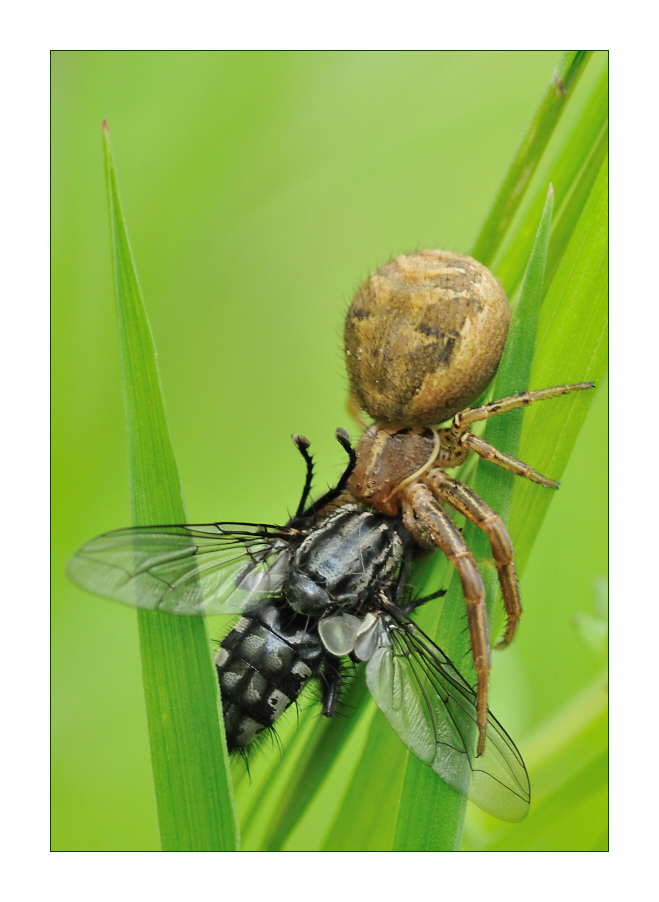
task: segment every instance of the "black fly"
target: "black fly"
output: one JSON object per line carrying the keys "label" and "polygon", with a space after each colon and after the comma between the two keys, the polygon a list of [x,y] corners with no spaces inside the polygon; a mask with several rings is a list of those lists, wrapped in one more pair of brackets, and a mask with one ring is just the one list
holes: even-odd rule
{"label": "black fly", "polygon": [[485,754],[476,757],[476,696],[448,658],[407,615],[426,598],[409,602],[406,591],[411,563],[417,547],[399,518],[386,517],[340,499],[357,460],[346,430],[338,429],[335,436],[350,456],[350,463],[336,487],[308,507],[313,468],[306,437],[293,436],[307,466],[306,484],[296,513],[285,526],[238,523],[138,527],[106,533],[85,544],[69,562],[67,574],[75,584],[94,593],[139,608],[191,616],[241,614],[240,619],[221,644],[215,657],[229,750],[244,750],[262,730],[272,726],[312,679],[321,685],[323,713],[333,717],[341,691],[343,658],[366,662],[366,681],[374,699],[406,746],[455,790],[500,819],[517,822],[527,814],[530,797],[528,776],[518,749],[496,719],[489,714]]}

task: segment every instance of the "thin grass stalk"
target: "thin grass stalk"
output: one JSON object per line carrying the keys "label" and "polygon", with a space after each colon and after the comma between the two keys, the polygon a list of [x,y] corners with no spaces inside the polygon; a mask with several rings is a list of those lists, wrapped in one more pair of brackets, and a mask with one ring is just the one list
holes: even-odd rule
{"label": "thin grass stalk", "polygon": [[533,175],[567,103],[592,53],[583,51],[566,51],[561,58],[537,110],[508,170],[488,216],[483,225],[473,247],[472,256],[486,266],[490,266],[508,230]]}
{"label": "thin grass stalk", "polygon": [[367,690],[362,669],[356,676],[341,702],[348,715],[331,720],[326,718],[317,726],[298,762],[294,773],[281,798],[279,807],[269,826],[261,845],[264,851],[276,851],[281,849],[312,801],[337,759],[339,752],[348,742],[366,709],[370,697]]}
{"label": "thin grass stalk", "polygon": [[[238,833],[224,734],[218,684],[210,656],[210,647],[205,621],[141,610],[137,612],[154,790],[162,851],[212,851],[237,849]],[[134,525],[187,522],[178,471],[168,430],[154,343],[139,286],[120,203],[115,166],[109,134],[104,122],[103,133],[121,357],[121,373],[127,425],[131,517]]]}
{"label": "thin grass stalk", "polygon": [[559,220],[554,225],[550,242],[545,277],[545,294],[549,290],[568,245],[581,212],[591,193],[602,164],[608,153],[609,139],[608,124],[603,130],[585,166],[571,192],[568,201],[563,209]]}
{"label": "thin grass stalk", "polygon": [[[548,177],[555,189],[555,202],[552,231],[556,232],[563,217],[563,208],[574,204],[573,199],[575,187],[581,180],[580,174],[597,151],[598,137],[607,132],[609,91],[608,86],[608,65],[594,87],[582,113],[565,141],[557,151],[548,170]],[[513,297],[522,280],[546,197],[545,186],[541,184],[520,219],[513,228],[513,236],[508,236],[502,251],[497,257],[494,269],[509,298]],[[545,279],[547,285],[556,271],[550,262],[556,241],[551,237]],[[578,208],[579,213],[592,187],[592,180]],[[575,222],[578,217],[571,217],[568,212],[567,220]]]}

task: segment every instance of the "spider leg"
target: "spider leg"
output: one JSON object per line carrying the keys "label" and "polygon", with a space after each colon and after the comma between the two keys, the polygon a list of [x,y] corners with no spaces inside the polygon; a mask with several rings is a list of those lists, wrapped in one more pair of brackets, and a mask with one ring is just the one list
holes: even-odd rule
{"label": "spider leg", "polygon": [[452,425],[452,431],[456,438],[464,432],[466,426],[493,416],[526,406],[534,401],[545,400],[579,390],[594,388],[595,384],[591,382],[582,383],[553,387],[541,390],[521,392],[506,398],[498,400],[476,408],[469,408],[455,415]]}
{"label": "spider leg", "polygon": [[445,501],[481,529],[487,533],[497,571],[507,618],[506,631],[503,639],[497,644],[496,648],[505,648],[513,640],[522,612],[518,580],[514,562],[514,547],[507,529],[500,516],[485,503],[478,495],[465,485],[449,477],[439,468],[434,468],[425,476],[424,481],[440,501]]}
{"label": "spider leg", "polygon": [[470,550],[452,520],[435,499],[429,488],[417,481],[405,487],[401,493],[404,526],[421,545],[433,544],[441,550],[458,571],[461,581],[466,603],[473,658],[477,676],[477,721],[479,732],[477,754],[481,755],[484,751],[487,720],[487,701],[490,666],[489,627],[485,600],[486,594],[483,581]]}
{"label": "spider leg", "polygon": [[479,437],[468,432],[461,437],[460,444],[472,450],[482,458],[499,466],[515,474],[526,478],[535,483],[545,487],[558,488],[560,483],[545,477],[523,462],[500,451]]}

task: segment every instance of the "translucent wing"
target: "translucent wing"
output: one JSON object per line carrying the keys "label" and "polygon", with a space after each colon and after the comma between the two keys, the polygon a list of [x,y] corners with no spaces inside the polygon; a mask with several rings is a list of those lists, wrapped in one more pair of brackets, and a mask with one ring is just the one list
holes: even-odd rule
{"label": "translucent wing", "polygon": [[519,751],[498,721],[489,712],[485,750],[482,756],[476,758],[477,732],[477,712],[474,692],[440,649],[411,621],[396,611],[396,622],[386,614],[380,614],[376,647],[367,665],[366,678],[371,693],[393,728],[409,749],[454,789],[487,812],[505,821],[519,822],[527,815],[530,801],[530,786],[525,766]]}
{"label": "translucent wing", "polygon": [[91,592],[134,607],[192,616],[240,613],[251,602],[281,591],[290,559],[290,544],[296,532],[274,526],[234,523],[139,527],[109,532],[89,541],[69,561],[66,574],[74,584]]}

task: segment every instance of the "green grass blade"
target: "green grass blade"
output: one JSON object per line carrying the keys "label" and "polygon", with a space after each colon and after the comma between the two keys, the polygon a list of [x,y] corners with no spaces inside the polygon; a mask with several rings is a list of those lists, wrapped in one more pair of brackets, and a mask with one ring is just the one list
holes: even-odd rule
{"label": "green grass blade", "polygon": [[592,153],[577,181],[564,208],[558,221],[553,228],[548,255],[545,277],[545,292],[549,288],[554,278],[584,206],[590,194],[602,164],[608,152],[608,124],[603,130],[597,141]]}
{"label": "green grass blade", "polygon": [[495,255],[503,240],[566,104],[574,89],[593,51],[567,51],[563,55],[507,173],[490,212],[483,225],[473,248],[472,256],[487,266],[491,265]]}
{"label": "green grass blade", "polygon": [[[466,800],[442,782],[439,786],[436,775],[412,755],[408,755],[405,777],[396,828],[394,849],[398,851],[456,850],[460,848]],[[529,260],[519,301],[516,308],[495,383],[495,397],[500,398],[526,388],[531,370],[543,285],[553,206],[553,192],[550,188],[532,252]],[[465,604],[460,582],[453,574],[436,634],[437,643],[453,661],[462,662],[469,647],[469,636],[464,632]],[[507,520],[514,481],[513,475],[492,466],[485,467],[478,463],[475,491]],[[485,435],[487,440],[506,453],[515,455],[521,434],[523,409],[488,420]],[[477,562],[487,560],[489,556],[489,543],[485,534],[469,522],[462,533]],[[497,575],[493,565],[482,570],[486,589],[490,618],[496,596]]]}
{"label": "green grass blade", "polygon": [[608,717],[607,671],[605,669],[595,680],[539,727],[526,742],[526,757],[534,788],[535,803],[526,821],[513,825],[502,825],[489,818],[483,820],[479,839],[466,840],[464,847],[483,851],[516,850],[552,850],[594,851],[606,842],[608,795],[607,791]]}
{"label": "green grass blade", "polygon": [[[583,168],[588,164],[603,133],[607,130],[608,114],[608,68],[607,66],[594,88],[584,110],[549,167],[548,178],[554,186],[556,201],[553,217],[553,233],[557,231],[563,219],[562,212],[568,201],[573,205],[573,188]],[[519,223],[513,230],[514,235],[508,237],[502,256],[496,267],[496,273],[509,297],[513,296],[521,281],[534,240],[536,229],[545,201],[545,186],[541,184]],[[552,237],[548,257],[545,281],[549,283],[555,272],[552,257],[556,245],[564,247],[568,242],[558,242]],[[592,180],[587,188],[578,208],[579,214],[592,186]],[[595,170],[595,175],[599,167],[599,162]],[[573,217],[568,216],[566,222]]]}
{"label": "green grass blade", "polygon": [[[162,851],[195,851],[234,850],[237,846],[237,831],[217,680],[212,664],[205,621],[197,618],[178,618],[156,612],[137,611],[153,777]],[[121,353],[121,366],[128,435],[131,513],[134,525],[185,522],[186,517],[179,476],[168,431],[153,339],[144,307],[121,208],[110,136],[104,123],[103,133]]]}
{"label": "green grass blade", "polygon": [[[607,160],[605,160],[575,229],[568,248],[540,312],[529,386],[535,388],[580,381],[600,382],[606,369],[608,232],[607,210],[608,198]],[[560,478],[582,426],[595,392],[583,392],[531,406],[525,414],[520,437],[516,411],[488,422],[485,439],[513,454],[519,441],[519,456],[553,478]],[[477,470],[475,490],[507,520],[515,544],[518,572],[522,573],[552,498],[552,492],[521,479],[516,480],[491,464],[480,461]],[[396,848],[457,848],[456,839],[437,816],[438,833],[433,839],[415,833],[415,820],[424,807],[433,806],[431,775],[422,774],[423,766],[409,755],[396,837]],[[465,661],[466,637],[460,635],[464,627],[464,602],[457,578],[451,580],[436,640],[455,661]],[[496,574],[486,536],[472,524],[465,525],[464,536],[482,572],[488,595],[488,609],[490,613],[497,593]],[[508,382],[517,378],[514,365],[507,366],[504,359],[494,389],[497,398],[526,386]],[[458,823],[453,812],[465,803],[455,793],[445,801],[452,825]],[[520,360],[520,377],[530,361]],[[518,308],[522,306],[527,283],[526,278]]]}
{"label": "green grass blade", "polygon": [[261,845],[263,851],[276,851],[282,849],[287,838],[311,803],[322,783],[337,759],[340,751],[346,744],[357,726],[370,698],[366,686],[362,668],[342,700],[345,710],[349,712],[349,716],[331,719],[323,718],[316,726],[313,734],[296,766],[295,772],[287,785],[275,815],[270,824]]}
{"label": "green grass blade", "polygon": [[[598,387],[606,372],[608,354],[608,156],[604,161],[542,308],[538,330],[538,346],[531,374],[531,386],[535,388],[580,381],[594,381]],[[520,446],[520,456],[540,471],[555,479],[561,478],[595,393],[589,390],[531,406],[525,415]],[[519,478],[516,482],[511,505],[509,526],[515,545],[518,571],[522,573],[553,496],[550,490],[532,491],[536,487]]]}
{"label": "green grass blade", "polygon": [[344,801],[339,810],[323,846],[323,851],[390,851],[393,846],[395,820],[405,768],[406,748],[394,732],[383,714],[377,709],[374,714],[366,742],[366,753],[362,755],[348,787]]}

